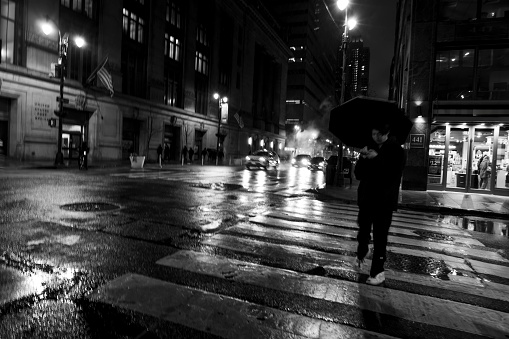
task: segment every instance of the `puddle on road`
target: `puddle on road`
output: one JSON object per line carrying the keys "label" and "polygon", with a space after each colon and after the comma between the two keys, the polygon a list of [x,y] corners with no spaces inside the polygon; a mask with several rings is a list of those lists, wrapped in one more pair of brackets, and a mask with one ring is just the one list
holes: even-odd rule
{"label": "puddle on road", "polygon": [[485,219],[480,217],[464,216],[443,216],[442,222],[447,222],[451,224],[459,226],[466,230],[504,236],[509,237],[508,232],[509,226],[509,221],[504,220],[490,219]]}

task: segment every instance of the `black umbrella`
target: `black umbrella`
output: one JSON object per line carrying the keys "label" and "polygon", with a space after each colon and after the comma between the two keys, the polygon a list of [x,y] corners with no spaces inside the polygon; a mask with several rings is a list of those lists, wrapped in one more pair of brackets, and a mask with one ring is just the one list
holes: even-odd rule
{"label": "black umbrella", "polygon": [[373,141],[371,135],[373,127],[381,123],[387,123],[390,127],[390,136],[393,136],[399,144],[404,144],[413,124],[404,113],[401,109],[398,108],[395,102],[379,99],[359,96],[348,101],[332,109],[330,115],[329,130],[346,145],[360,148],[372,144]]}

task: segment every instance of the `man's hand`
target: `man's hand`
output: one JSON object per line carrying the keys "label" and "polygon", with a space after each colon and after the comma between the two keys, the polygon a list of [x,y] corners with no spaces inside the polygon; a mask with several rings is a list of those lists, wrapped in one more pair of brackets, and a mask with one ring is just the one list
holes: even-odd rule
{"label": "man's hand", "polygon": [[375,150],[371,149],[369,149],[368,151],[367,146],[360,150],[361,156],[364,158],[371,159],[375,158],[378,154]]}

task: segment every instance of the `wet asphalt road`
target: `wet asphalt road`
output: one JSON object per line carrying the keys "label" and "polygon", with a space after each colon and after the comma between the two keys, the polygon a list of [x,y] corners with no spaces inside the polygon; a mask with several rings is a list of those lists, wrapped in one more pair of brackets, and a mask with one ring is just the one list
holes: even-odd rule
{"label": "wet asphalt road", "polygon": [[[324,183],[323,173],[283,166],[279,171],[249,171],[236,167],[174,167],[160,170],[96,169],[89,171],[38,169],[0,171],[0,287],[0,338],[193,338],[226,337],[236,338],[328,337],[371,337],[446,338],[505,337],[509,319],[509,275],[507,226],[503,220],[491,222],[499,228],[488,230],[473,219],[404,211],[395,216],[389,242],[388,278],[384,288],[364,285],[367,269],[357,273],[350,264],[355,250],[355,207],[322,200],[312,189]],[[412,316],[406,314],[394,300],[416,302]],[[481,315],[489,318],[483,325],[475,322]],[[466,325],[453,321],[457,316],[466,319]]]}

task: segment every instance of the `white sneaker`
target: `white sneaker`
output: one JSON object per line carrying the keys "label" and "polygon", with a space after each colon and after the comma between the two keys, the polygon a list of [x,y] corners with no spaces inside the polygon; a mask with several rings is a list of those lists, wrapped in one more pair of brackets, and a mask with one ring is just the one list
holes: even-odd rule
{"label": "white sneaker", "polygon": [[382,284],[385,280],[385,274],[386,273],[382,272],[373,277],[369,276],[366,282],[367,284],[376,286]]}

